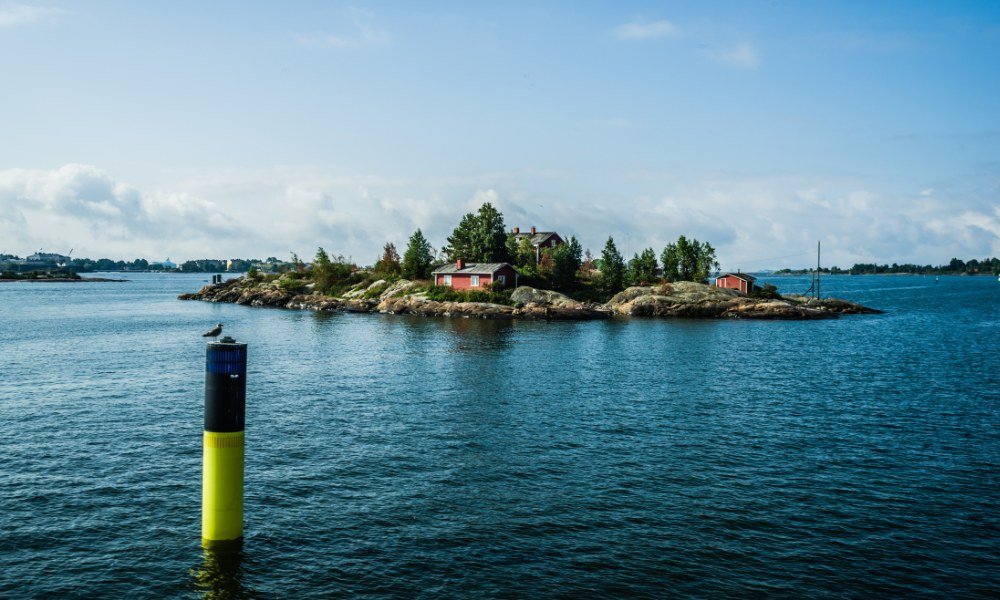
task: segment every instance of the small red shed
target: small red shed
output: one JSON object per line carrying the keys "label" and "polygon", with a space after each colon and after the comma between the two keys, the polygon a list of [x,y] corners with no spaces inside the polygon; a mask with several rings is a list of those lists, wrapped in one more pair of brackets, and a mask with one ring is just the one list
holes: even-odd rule
{"label": "small red shed", "polygon": [[749,294],[752,291],[755,284],[756,278],[750,275],[738,272],[736,273],[727,273],[716,278],[715,283],[717,287],[737,290],[745,294]]}
{"label": "small red shed", "polygon": [[433,271],[432,276],[435,284],[450,287],[454,289],[485,289],[495,282],[500,283],[506,288],[517,286],[518,272],[509,263],[467,263],[459,258],[456,263],[443,266]]}

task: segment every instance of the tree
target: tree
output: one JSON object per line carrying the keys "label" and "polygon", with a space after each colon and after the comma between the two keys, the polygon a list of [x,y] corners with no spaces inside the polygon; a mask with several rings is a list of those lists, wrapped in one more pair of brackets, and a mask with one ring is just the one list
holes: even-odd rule
{"label": "tree", "polygon": [[426,279],[430,277],[432,262],[433,264],[433,253],[430,245],[423,235],[421,230],[418,228],[409,239],[408,245],[404,254],[401,267],[403,277],[410,279]]}
{"label": "tree", "polygon": [[664,277],[671,281],[692,281],[705,283],[712,271],[719,268],[714,249],[709,243],[701,243],[694,239],[689,241],[682,234],[675,243],[668,244],[661,255],[661,261],[664,272]]}
{"label": "tree", "polygon": [[629,262],[628,268],[629,272],[629,279],[632,285],[647,285],[656,281],[658,265],[656,260],[655,253],[652,248],[647,248],[640,254],[636,254],[633,259]]}
{"label": "tree", "polygon": [[459,225],[448,239],[448,245],[445,250],[449,261],[464,259],[470,262],[505,262],[510,260],[507,244],[507,235],[502,214],[488,202],[483,204],[477,212],[464,215]]}
{"label": "tree", "polygon": [[302,274],[306,272],[306,268],[304,263],[294,251],[291,254],[291,261],[294,266],[296,272]]}
{"label": "tree", "polygon": [[319,246],[311,268],[315,291],[322,293],[326,293],[332,286],[334,282],[333,270],[331,261],[325,250]]}
{"label": "tree", "polygon": [[596,262],[589,248],[584,253],[580,270],[580,274],[584,277],[588,279],[592,277],[594,271],[596,271]]}
{"label": "tree", "polygon": [[610,235],[602,252],[600,286],[606,293],[614,294],[622,290],[624,286],[626,271],[625,261],[615,245],[613,238]]}
{"label": "tree", "polygon": [[398,275],[401,271],[400,258],[395,246],[391,242],[387,242],[383,249],[383,255],[376,263],[374,267],[374,271],[381,274],[390,275]]}
{"label": "tree", "polygon": [[575,284],[578,272],[582,264],[582,248],[575,236],[571,236],[566,242],[551,249],[550,254],[552,261],[552,266],[549,278],[552,285],[558,289],[569,289]]}
{"label": "tree", "polygon": [[530,236],[524,235],[519,238],[514,234],[509,234],[507,242],[507,249],[509,257],[515,266],[521,268],[527,268],[531,269],[535,267],[537,262],[536,255],[536,250],[531,241]]}

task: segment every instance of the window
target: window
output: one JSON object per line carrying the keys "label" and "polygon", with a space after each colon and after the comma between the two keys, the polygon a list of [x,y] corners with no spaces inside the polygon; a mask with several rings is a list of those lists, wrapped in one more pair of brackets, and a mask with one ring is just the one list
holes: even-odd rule
{"label": "window", "polygon": [[443,282],[445,286],[451,286],[452,284],[452,276],[450,275],[444,275],[443,278]]}
{"label": "window", "polygon": [[498,282],[502,285],[506,285],[506,279],[505,275],[498,275],[497,278]]}
{"label": "window", "polygon": [[470,286],[473,287],[479,287],[480,283],[480,277],[477,275],[474,275],[470,276]]}

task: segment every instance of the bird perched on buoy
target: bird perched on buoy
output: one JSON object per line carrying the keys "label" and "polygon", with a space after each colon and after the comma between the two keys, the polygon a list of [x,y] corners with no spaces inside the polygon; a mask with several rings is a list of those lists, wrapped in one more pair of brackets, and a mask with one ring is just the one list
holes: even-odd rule
{"label": "bird perched on buoy", "polygon": [[222,331],[223,325],[220,323],[213,328],[203,334],[203,337],[216,337],[220,335]]}

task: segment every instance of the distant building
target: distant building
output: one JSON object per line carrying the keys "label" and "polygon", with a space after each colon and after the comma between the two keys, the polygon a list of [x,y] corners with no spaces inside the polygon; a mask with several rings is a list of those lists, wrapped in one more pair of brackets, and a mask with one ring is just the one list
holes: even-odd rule
{"label": "distant building", "polygon": [[432,276],[436,285],[446,286],[455,289],[484,289],[496,281],[506,287],[516,286],[518,274],[509,263],[467,263],[459,258],[456,263],[443,266],[433,271]]}
{"label": "distant building", "polygon": [[168,256],[168,258],[161,262],[154,262],[150,263],[150,267],[157,266],[163,269],[177,269],[177,264],[171,261]]}
{"label": "distant building", "polygon": [[540,253],[542,249],[548,248],[552,248],[563,243],[563,240],[559,234],[551,231],[547,232],[540,232],[536,230],[536,227],[532,226],[529,232],[525,233],[521,232],[519,227],[514,227],[512,233],[519,244],[522,239],[527,238],[535,249],[536,265],[540,260]]}
{"label": "distant building", "polygon": [[42,263],[49,264],[64,265],[70,261],[70,257],[55,253],[46,253],[38,252],[27,257],[26,261],[33,263]]}
{"label": "distant building", "polygon": [[728,273],[717,277],[715,281],[715,285],[720,288],[733,289],[737,290],[745,294],[749,294],[753,289],[755,284],[756,278],[750,275],[738,272],[736,273]]}

